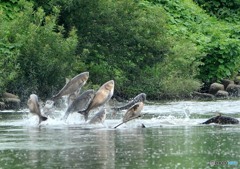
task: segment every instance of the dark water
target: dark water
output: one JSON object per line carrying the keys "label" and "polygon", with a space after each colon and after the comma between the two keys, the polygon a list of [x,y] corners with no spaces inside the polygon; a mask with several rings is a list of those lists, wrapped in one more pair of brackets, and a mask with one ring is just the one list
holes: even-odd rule
{"label": "dark water", "polygon": [[[65,123],[58,119],[49,119],[40,126],[35,125],[36,118],[32,116],[28,115],[28,110],[24,110],[20,112],[1,112],[0,131],[0,168],[68,168],[105,169],[118,168],[122,169],[133,168],[141,169],[158,168],[205,168],[240,168],[240,125],[201,125],[200,123],[218,112],[220,112],[232,117],[239,119],[240,115],[240,101],[222,101],[218,102],[174,102],[158,105],[149,105],[145,106],[143,112],[146,115],[141,119],[134,120],[115,129],[112,128],[122,120],[108,118],[104,124],[91,125],[85,124],[79,114],[72,114],[67,122]],[[141,128],[142,122],[147,128]]]}

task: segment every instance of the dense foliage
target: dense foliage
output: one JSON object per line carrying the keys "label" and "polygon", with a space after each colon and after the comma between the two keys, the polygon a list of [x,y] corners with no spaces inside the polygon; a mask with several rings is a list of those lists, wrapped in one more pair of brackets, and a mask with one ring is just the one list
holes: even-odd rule
{"label": "dense foliage", "polygon": [[[41,96],[45,96],[56,87],[61,87],[65,80],[65,76],[71,75],[72,71],[69,68],[73,63],[77,61],[77,57],[75,55],[75,51],[77,43],[77,37],[74,30],[70,32],[70,36],[66,38],[63,37],[62,32],[63,28],[56,25],[56,21],[58,14],[58,9],[52,15],[46,16],[43,9],[39,8],[35,11],[33,11],[32,4],[21,0],[18,6],[22,9],[14,19],[0,21],[0,33],[1,54],[0,61],[1,81],[1,88],[4,88],[20,95],[23,97],[28,97],[29,93],[37,93]],[[78,71],[82,71],[80,67]]]}
{"label": "dense foliage", "polygon": [[199,66],[200,70],[200,73],[198,77],[200,80],[207,84],[217,81],[219,81],[224,78],[231,78],[235,76],[238,72],[240,65],[240,34],[239,30],[240,26],[239,24],[223,21],[210,16],[192,1],[191,0],[187,0],[183,3],[178,1],[158,0],[152,0],[155,4],[159,4],[163,5],[165,9],[168,13],[170,17],[171,33],[177,36],[183,36],[187,39],[191,40],[199,49],[202,55],[200,60],[203,64]]}
{"label": "dense foliage", "polygon": [[[208,83],[225,78],[232,78],[238,71],[240,66],[239,27],[239,17],[232,6],[221,4],[223,9],[229,9],[228,16],[217,16],[220,20],[215,17],[216,5],[210,8],[207,1],[197,1],[199,5],[190,0],[178,1],[170,0],[139,0],[135,1],[127,0],[115,1],[111,0],[107,1],[103,0],[96,1],[80,0],[32,0],[32,2],[11,0],[0,3],[0,71],[2,75],[0,79],[0,93],[6,90],[18,94],[23,98],[34,92],[44,98],[50,97],[64,85],[64,78],[73,76],[84,71],[90,71],[90,76],[87,88],[96,87],[111,79],[116,80],[115,95],[128,98],[142,92],[147,93],[149,99],[156,99],[188,96],[192,91],[200,89],[201,82]],[[231,21],[226,17],[234,17]],[[201,7],[207,10],[206,12]]]}
{"label": "dense foliage", "polygon": [[[115,94],[125,97],[133,96],[140,92],[146,92],[152,98],[157,98],[161,96],[170,96],[185,95],[190,91],[199,88],[199,83],[193,79],[197,72],[198,63],[195,63],[194,59],[190,59],[190,53],[196,57],[199,55],[194,45],[181,39],[168,34],[169,29],[166,22],[168,18],[163,8],[158,6],[153,5],[145,1],[133,1],[129,0],[117,1],[82,1],[76,0],[59,3],[59,0],[52,0],[51,4],[60,4],[63,10],[61,12],[60,23],[66,26],[66,29],[76,27],[78,31],[79,41],[77,52],[87,66],[90,73],[90,79],[95,84],[100,84],[109,79],[113,79],[116,81]],[[185,83],[185,79],[190,84],[186,87],[183,87],[182,83]],[[184,44],[189,45],[188,50],[182,50]],[[47,6],[45,6],[46,10],[51,9]],[[172,88],[175,92],[169,92]],[[188,71],[184,70],[188,67]]]}
{"label": "dense foliage", "polygon": [[240,1],[238,0],[229,0],[231,1],[223,0],[193,0],[196,2],[204,9],[208,11],[211,15],[215,16],[220,19],[226,20],[227,21],[239,23],[240,19]]}

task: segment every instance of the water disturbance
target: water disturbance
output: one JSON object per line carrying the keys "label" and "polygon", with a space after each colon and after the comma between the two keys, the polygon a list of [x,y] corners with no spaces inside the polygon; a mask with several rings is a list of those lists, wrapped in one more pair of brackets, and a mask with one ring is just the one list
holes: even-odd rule
{"label": "water disturbance", "polygon": [[[207,119],[220,113],[240,120],[240,100],[225,100],[223,101],[212,101],[208,102],[190,101],[170,102],[158,104],[145,105],[142,112],[144,114],[141,118],[130,121],[114,130],[114,126],[120,123],[124,111],[114,116],[108,111],[107,118],[103,124],[86,124],[82,115],[75,113],[70,114],[67,121],[60,120],[64,115],[66,109],[59,109],[54,112],[55,115],[46,121],[42,122],[40,126],[37,125],[38,120],[36,116],[29,114],[29,110],[25,109],[20,111],[0,111],[0,168],[32,168],[84,168],[88,169],[131,168],[170,168],[168,169],[177,168],[236,168],[240,168],[240,125],[222,125],[214,124],[206,125],[200,124]],[[147,128],[141,128],[143,123]],[[91,112],[92,115],[97,112]]]}

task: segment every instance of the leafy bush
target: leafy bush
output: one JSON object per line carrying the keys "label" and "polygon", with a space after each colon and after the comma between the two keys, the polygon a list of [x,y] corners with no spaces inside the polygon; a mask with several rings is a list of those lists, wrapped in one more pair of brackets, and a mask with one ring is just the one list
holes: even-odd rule
{"label": "leafy bush", "polygon": [[197,47],[201,52],[202,57],[195,58],[200,62],[203,63],[199,65],[200,73],[198,78],[207,84],[208,84],[214,81],[219,81],[224,78],[230,78],[234,76],[239,70],[240,57],[239,25],[233,23],[229,23],[225,21],[220,21],[215,18],[210,16],[203,10],[198,6],[191,0],[189,0],[182,2],[178,1],[156,0],[149,0],[156,4],[162,5],[168,13],[170,18],[170,22],[169,22],[171,31],[170,32],[172,35],[185,37],[195,43]]}
{"label": "leafy bush", "polygon": [[18,1],[20,0],[1,0],[0,5],[0,14],[2,19],[4,19],[11,20],[15,18],[20,10],[21,10],[21,6],[19,4],[18,6]]}
{"label": "leafy bush", "polygon": [[[8,88],[12,91],[20,91],[23,96],[27,96],[33,92],[39,93],[40,96],[47,97],[63,86],[64,77],[73,75],[79,72],[87,70],[90,72],[90,78],[88,82],[88,87],[96,87],[96,84],[100,85],[111,79],[116,81],[115,94],[127,98],[132,97],[141,92],[147,93],[149,99],[159,99],[162,97],[180,97],[189,95],[190,92],[199,88],[200,82],[195,78],[199,72],[198,66],[200,65],[203,54],[198,51],[205,49],[197,43],[205,43],[209,38],[202,38],[198,39],[195,37],[201,37],[201,33],[195,33],[202,28],[184,24],[194,24],[199,25],[193,21],[200,19],[198,15],[194,15],[196,18],[192,20],[192,16],[183,16],[190,11],[179,10],[188,8],[174,1],[161,1],[169,4],[167,6],[155,5],[143,0],[135,1],[130,0],[114,1],[96,1],[74,0],[70,1],[64,0],[52,0],[48,2],[35,0],[35,6],[22,0],[21,12],[17,15],[17,19],[11,21],[5,20],[5,24],[0,24],[0,29],[4,31],[4,44],[18,44],[14,53],[15,59],[11,60],[15,65],[14,69],[15,75],[7,84]],[[173,9],[183,14],[174,13],[169,16],[169,11]],[[71,27],[75,27],[77,31],[72,30]],[[60,8],[54,6],[59,4]],[[42,5],[39,9],[37,5]]]}
{"label": "leafy bush", "polygon": [[240,21],[240,1],[238,0],[233,0],[229,1],[223,0],[193,0],[197,3],[204,9],[208,11],[211,15],[216,16],[217,18],[232,22],[236,22],[236,23]]}
{"label": "leafy bush", "polygon": [[6,23],[6,20],[12,20],[15,16],[16,18],[16,12],[19,12],[20,8],[21,7],[17,5],[17,1],[15,0],[12,0],[8,1],[2,1],[0,4],[0,75],[1,73],[0,80],[0,96],[6,90],[7,84],[15,78],[17,74],[18,66],[16,60],[19,53],[19,49],[20,44],[16,42],[17,43],[13,43],[9,42],[7,35],[5,35],[9,33],[8,26]]}
{"label": "leafy bush", "polygon": [[[78,48],[78,53],[87,65],[91,74],[91,80],[96,84],[100,84],[110,79],[115,79],[116,83],[115,94],[130,98],[140,92],[146,92],[153,97],[158,97],[157,91],[161,91],[161,86],[157,85],[163,80],[162,76],[168,76],[172,72],[182,70],[183,74],[179,73],[178,76],[186,76],[186,73],[194,82],[195,73],[183,70],[189,64],[194,64],[191,58],[189,62],[185,62],[183,67],[179,67],[169,66],[172,70],[168,72],[164,71],[164,75],[162,75],[162,71],[157,71],[160,62],[164,62],[166,56],[172,56],[184,60],[189,59],[190,55],[186,58],[188,50],[182,50],[175,53],[172,48],[174,46],[183,46],[187,44],[180,40],[179,43],[174,43],[179,40],[168,34],[168,26],[166,22],[168,18],[163,8],[149,3],[145,1],[133,1],[129,0],[117,1],[75,1],[63,4],[60,23],[63,23],[69,27],[75,26],[77,28],[80,41]],[[197,51],[191,47],[188,47],[189,51]],[[171,65],[172,61],[168,59],[167,65]]]}
{"label": "leafy bush", "polygon": [[[75,55],[75,51],[78,40],[77,42],[76,30],[72,30],[67,38],[64,38],[62,34],[63,28],[56,25],[56,21],[58,17],[59,10],[55,8],[55,12],[51,15],[46,16],[43,10],[40,8],[33,12],[32,4],[25,1],[20,1],[19,5],[24,9],[19,13],[17,18],[10,21],[4,20],[0,25],[0,30],[2,31],[1,38],[1,44],[8,44],[12,47],[10,54],[10,56],[2,46],[0,50],[5,50],[5,55],[1,54],[1,58],[6,62],[6,58],[10,58],[11,63],[5,72],[5,76],[9,76],[9,72],[14,72],[14,77],[9,81],[5,82],[5,86],[8,85],[8,90],[17,92],[20,96],[25,97],[32,93],[36,93],[44,98],[51,96],[55,91],[54,89],[64,85],[64,78],[70,75],[73,75],[72,63],[77,62],[77,58]],[[79,68],[78,72],[84,71]],[[1,68],[0,71],[5,70]]]}
{"label": "leafy bush", "polygon": [[215,34],[213,33],[212,32],[211,43],[207,44],[205,44],[204,49],[204,50],[207,54],[203,59],[204,65],[200,66],[201,72],[201,78],[204,79],[209,80],[205,82],[219,81],[224,78],[233,78],[237,73],[239,69],[240,65],[240,40],[235,38],[231,38],[230,34],[226,32],[227,33],[216,31],[215,30]]}

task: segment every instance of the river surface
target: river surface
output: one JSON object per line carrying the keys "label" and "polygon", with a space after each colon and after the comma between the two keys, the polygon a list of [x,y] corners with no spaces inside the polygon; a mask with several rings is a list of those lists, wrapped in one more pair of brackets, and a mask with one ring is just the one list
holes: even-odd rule
{"label": "river surface", "polygon": [[[60,117],[64,115],[64,109],[55,111],[58,117],[51,117],[46,121],[42,122],[40,126],[37,125],[37,117],[28,113],[28,109],[17,111],[0,111],[0,169],[8,169],[12,168],[17,169],[51,168],[104,169],[154,169],[167,168],[171,169],[178,168],[191,168],[195,169],[218,168],[240,168],[240,125],[220,125],[214,124],[206,125],[200,124],[209,118],[220,113],[240,120],[240,100],[228,100],[226,101],[210,101],[206,102],[192,101],[185,101],[150,104],[145,105],[143,111],[143,117],[133,120],[114,129],[114,127],[121,122],[121,118],[125,110],[113,117],[109,112],[107,118],[103,124],[98,124],[94,125],[86,124],[80,114],[75,113],[71,114],[66,122],[63,122]],[[141,128],[143,123],[147,128]]]}

